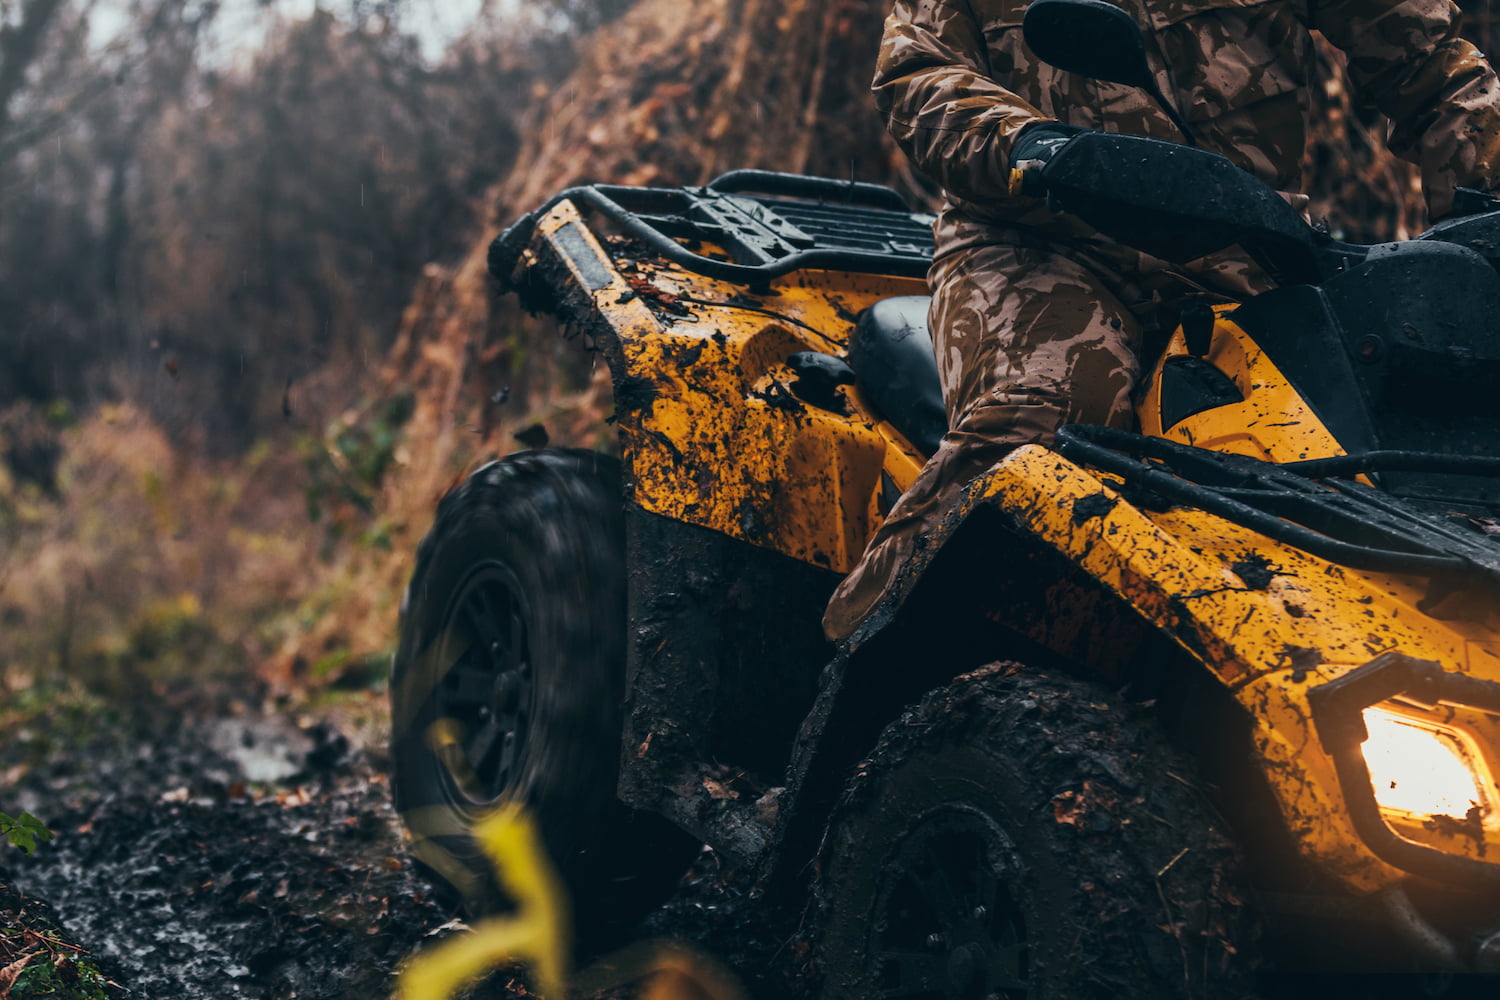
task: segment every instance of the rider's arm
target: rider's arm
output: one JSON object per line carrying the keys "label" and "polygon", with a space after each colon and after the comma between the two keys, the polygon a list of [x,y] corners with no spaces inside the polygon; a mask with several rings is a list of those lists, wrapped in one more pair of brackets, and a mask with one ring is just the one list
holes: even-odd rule
{"label": "rider's arm", "polygon": [[897,0],[885,26],[873,87],[876,101],[891,134],[917,167],[952,195],[971,202],[990,202],[1007,195],[1012,142],[1020,129],[1049,118],[987,76],[985,41],[967,0]]}
{"label": "rider's arm", "polygon": [[1349,74],[1359,96],[1371,102],[1393,121],[1390,146],[1395,153],[1420,166],[1430,213],[1435,220],[1450,211],[1454,185],[1492,189],[1500,182],[1500,82],[1484,56],[1459,35],[1460,10],[1448,0],[1313,0],[1310,23],[1349,55]]}

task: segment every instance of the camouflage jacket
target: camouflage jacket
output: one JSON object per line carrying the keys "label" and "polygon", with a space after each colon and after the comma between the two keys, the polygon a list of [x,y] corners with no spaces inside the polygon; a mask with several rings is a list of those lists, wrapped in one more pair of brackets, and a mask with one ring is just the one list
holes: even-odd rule
{"label": "camouflage jacket", "polygon": [[[1298,192],[1308,109],[1307,87],[1314,54],[1309,30],[1316,29],[1349,55],[1350,76],[1360,98],[1373,104],[1390,118],[1392,151],[1419,165],[1431,214],[1435,219],[1449,210],[1454,184],[1492,189],[1500,179],[1500,84],[1485,58],[1458,34],[1459,12],[1450,0],[1115,0],[1145,28],[1147,51],[1160,88],[1190,122],[1200,142],[1284,192]],[[1064,239],[1089,238],[1078,221],[1052,216],[1037,201],[1007,196],[1008,160],[1013,138],[1027,123],[1055,119],[1081,126],[1181,141],[1181,135],[1154,102],[1137,88],[1080,78],[1039,62],[1024,44],[1020,27],[1027,0],[897,0],[885,26],[873,89],[889,130],[917,167],[944,187],[950,201],[937,226],[939,252],[1032,229]]]}

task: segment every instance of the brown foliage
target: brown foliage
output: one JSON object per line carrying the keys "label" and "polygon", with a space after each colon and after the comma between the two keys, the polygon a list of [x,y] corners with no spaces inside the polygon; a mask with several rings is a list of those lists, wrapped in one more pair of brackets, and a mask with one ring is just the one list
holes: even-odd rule
{"label": "brown foliage", "polygon": [[568,184],[592,181],[634,184],[694,184],[733,168],[759,168],[886,181],[902,171],[898,155],[885,135],[868,95],[885,3],[865,0],[704,0],[685,18],[680,3],[642,0],[591,47],[567,82],[555,90],[531,126],[517,162],[523,165],[499,192],[503,204],[521,211]]}
{"label": "brown foliage", "polygon": [[1304,186],[1311,199],[1309,212],[1313,219],[1326,222],[1334,236],[1353,242],[1364,243],[1410,238],[1426,227],[1426,212],[1416,167],[1391,155],[1385,143],[1386,124],[1376,111],[1356,104],[1344,71],[1345,55],[1317,35],[1316,83],[1311,89],[1311,126],[1303,162]]}

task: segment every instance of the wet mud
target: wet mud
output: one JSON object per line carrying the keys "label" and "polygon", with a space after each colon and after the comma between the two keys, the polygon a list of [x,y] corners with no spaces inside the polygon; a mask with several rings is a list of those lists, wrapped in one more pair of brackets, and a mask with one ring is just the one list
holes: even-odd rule
{"label": "wet mud", "polygon": [[322,998],[389,995],[392,971],[426,936],[450,921],[404,853],[384,774],[328,726],[301,727],[274,717],[240,716],[184,725],[180,719],[163,718],[157,738],[108,740],[73,769],[60,764],[28,774],[20,791],[45,817],[58,837],[28,858],[13,852],[5,859],[18,888],[47,902],[73,938],[92,953],[102,971],[136,997]]}
{"label": "wet mud", "polygon": [[[8,774],[7,801],[42,816],[58,836],[29,857],[11,849],[0,858],[0,879],[44,908],[118,989],[110,997],[146,997],[176,1000],[389,997],[400,965],[413,951],[465,927],[437,898],[408,855],[393,808],[382,747],[362,750],[327,723],[240,710],[209,712],[201,705],[126,722],[69,754],[27,755],[27,732],[0,750],[0,773]],[[784,923],[767,921],[760,906],[730,889],[711,851],[704,853],[674,900],[644,923],[640,937],[686,941],[736,969],[756,997],[778,996],[797,952]],[[499,972],[472,995],[483,998],[526,998],[523,981],[513,970]]]}

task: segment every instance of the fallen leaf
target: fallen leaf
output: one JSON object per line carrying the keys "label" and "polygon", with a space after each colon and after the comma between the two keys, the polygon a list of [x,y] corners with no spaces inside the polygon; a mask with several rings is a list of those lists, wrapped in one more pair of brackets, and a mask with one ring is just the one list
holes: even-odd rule
{"label": "fallen leaf", "polygon": [[0,998],[9,998],[11,989],[20,974],[31,960],[41,953],[40,951],[29,951],[24,953],[17,959],[0,970]]}
{"label": "fallen leaf", "polygon": [[1115,795],[1107,788],[1087,778],[1078,790],[1066,790],[1053,797],[1052,804],[1055,822],[1094,832],[1102,832],[1114,826],[1113,809],[1117,802]]}
{"label": "fallen leaf", "polygon": [[702,782],[705,791],[715,800],[734,800],[738,797],[728,786],[711,778],[704,778]]}
{"label": "fallen leaf", "polygon": [[631,289],[642,298],[654,303],[667,311],[682,315],[688,315],[689,311],[682,303],[679,296],[662,289],[646,278],[627,276],[626,280]]}

